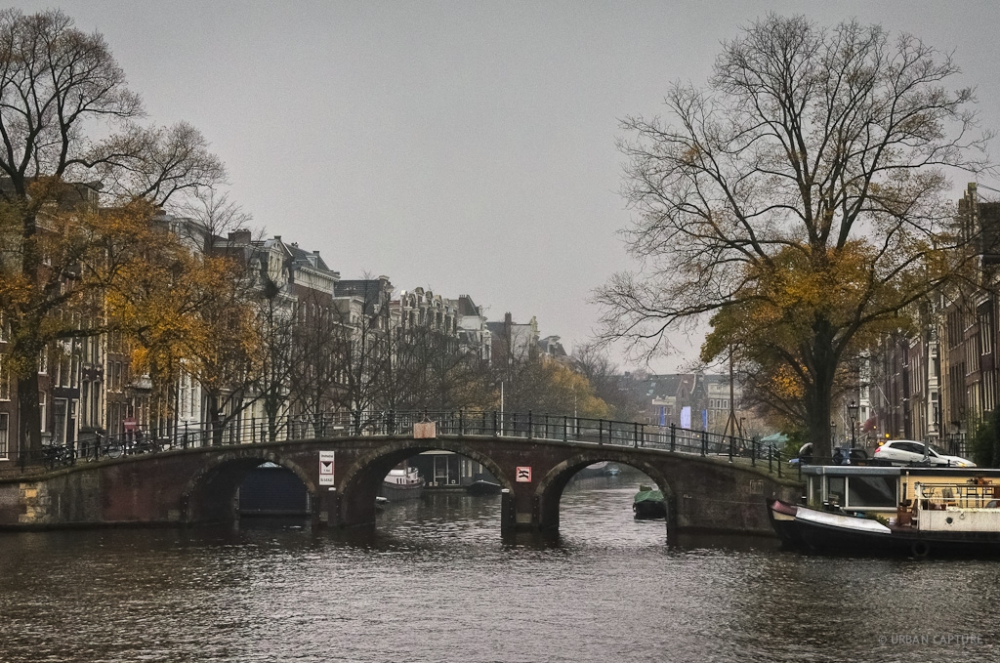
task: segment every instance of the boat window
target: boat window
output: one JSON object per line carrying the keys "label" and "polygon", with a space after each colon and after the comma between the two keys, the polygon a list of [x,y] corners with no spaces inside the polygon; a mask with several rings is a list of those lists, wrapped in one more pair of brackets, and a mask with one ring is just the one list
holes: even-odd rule
{"label": "boat window", "polygon": [[813,477],[809,477],[809,501],[811,504],[818,505],[822,503],[822,482],[823,478],[819,476],[815,476]]}
{"label": "boat window", "polygon": [[842,506],[846,505],[845,498],[845,477],[840,477],[832,476],[828,477],[827,494],[827,500],[832,503]]}
{"label": "boat window", "polygon": [[861,507],[893,507],[897,506],[896,483],[896,477],[886,476],[851,476],[848,480],[848,506],[852,508]]}

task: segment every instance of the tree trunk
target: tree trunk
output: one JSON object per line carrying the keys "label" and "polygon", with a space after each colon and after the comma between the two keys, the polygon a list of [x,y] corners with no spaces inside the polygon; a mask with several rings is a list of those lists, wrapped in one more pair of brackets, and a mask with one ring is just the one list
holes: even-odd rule
{"label": "tree trunk", "polygon": [[813,327],[815,335],[812,350],[809,356],[810,371],[813,381],[807,388],[806,397],[807,424],[813,446],[813,455],[819,463],[831,462],[833,448],[833,442],[831,434],[831,401],[838,362],[833,347],[833,336],[830,325],[824,320],[818,320]]}
{"label": "tree trunk", "polygon": [[[13,345],[10,356],[20,368],[17,381],[18,397],[18,441],[21,463],[39,460],[41,456],[41,429],[37,364],[39,350],[38,343],[38,324],[33,317],[21,318],[18,325],[12,324],[11,330]],[[37,293],[43,288],[39,271],[41,264],[37,242],[37,223],[34,213],[27,213],[22,217],[21,242],[21,270],[27,282],[33,284],[33,291]],[[14,181],[15,189],[20,197],[25,197],[24,182]],[[21,325],[29,326],[25,330]]]}
{"label": "tree trunk", "polygon": [[813,446],[812,454],[818,464],[828,462],[832,456],[832,445],[830,421],[831,412],[830,401],[830,389],[815,388],[815,393],[810,399],[810,405],[807,410],[809,439]]}

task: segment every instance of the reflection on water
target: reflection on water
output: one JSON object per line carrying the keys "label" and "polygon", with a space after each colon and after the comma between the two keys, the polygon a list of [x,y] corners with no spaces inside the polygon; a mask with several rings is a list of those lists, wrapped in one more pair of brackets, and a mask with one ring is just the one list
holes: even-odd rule
{"label": "reflection on water", "polygon": [[[523,535],[503,540],[499,535],[499,496],[473,498],[457,493],[426,494],[421,500],[390,505],[380,514],[376,532],[318,532],[295,522],[252,520],[235,527],[188,530],[118,530],[0,534],[0,662],[45,661],[707,661],[991,661],[1000,658],[996,629],[1000,601],[995,562],[948,562],[809,557],[778,550],[772,539],[680,537],[680,548],[666,548],[664,522],[632,520],[633,476],[573,483],[562,498],[561,533],[555,540]],[[907,643],[900,635],[979,635],[978,643],[951,647]]]}

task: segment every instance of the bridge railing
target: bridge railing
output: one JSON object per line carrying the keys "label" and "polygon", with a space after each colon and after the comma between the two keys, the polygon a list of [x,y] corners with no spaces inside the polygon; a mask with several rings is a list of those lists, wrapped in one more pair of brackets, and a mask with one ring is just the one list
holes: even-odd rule
{"label": "bridge railing", "polygon": [[132,455],[201,447],[288,441],[302,439],[411,434],[418,423],[434,422],[440,435],[475,435],[590,442],[615,447],[649,448],[703,456],[725,457],[734,462],[768,465],[772,472],[782,473],[782,454],[778,448],[760,444],[757,439],[687,429],[675,426],[663,427],[640,423],[557,415],[490,411],[407,411],[373,410],[369,411],[343,411],[292,415],[270,418],[239,417],[227,422],[175,425],[166,431],[133,431],[121,436],[90,434],[71,445],[46,447],[27,460],[36,465],[51,467]]}

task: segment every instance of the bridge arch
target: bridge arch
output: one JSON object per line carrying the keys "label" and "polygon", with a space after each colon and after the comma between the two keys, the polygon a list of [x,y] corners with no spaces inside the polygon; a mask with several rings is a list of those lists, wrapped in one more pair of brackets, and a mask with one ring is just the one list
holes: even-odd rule
{"label": "bridge arch", "polygon": [[235,497],[237,490],[250,471],[266,462],[270,462],[292,471],[304,485],[309,495],[309,503],[315,518],[318,504],[317,486],[306,471],[296,462],[272,451],[248,448],[233,450],[212,458],[189,479],[182,494],[183,520],[189,523],[234,520],[237,512]]}
{"label": "bridge arch", "polygon": [[554,466],[539,482],[534,493],[534,518],[538,529],[544,531],[557,531],[559,527],[561,497],[564,490],[570,481],[579,471],[592,464],[605,461],[632,467],[646,474],[663,494],[667,505],[666,524],[668,539],[675,533],[677,520],[676,515],[676,499],[672,488],[662,471],[656,466],[641,458],[610,449],[595,449],[581,452],[570,457]]}
{"label": "bridge arch", "polygon": [[503,488],[512,489],[510,479],[493,459],[465,441],[440,438],[429,440],[408,438],[391,441],[359,457],[339,481],[335,506],[336,522],[344,526],[375,525],[375,499],[382,482],[391,469],[406,459],[426,451],[437,450],[450,451],[468,458],[481,464],[496,478]]}

